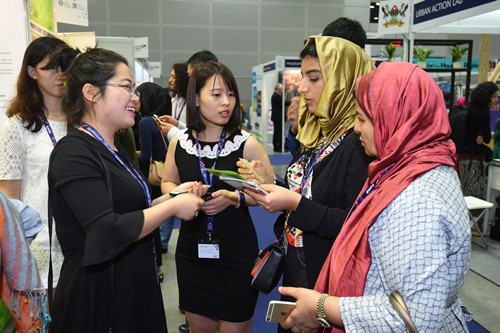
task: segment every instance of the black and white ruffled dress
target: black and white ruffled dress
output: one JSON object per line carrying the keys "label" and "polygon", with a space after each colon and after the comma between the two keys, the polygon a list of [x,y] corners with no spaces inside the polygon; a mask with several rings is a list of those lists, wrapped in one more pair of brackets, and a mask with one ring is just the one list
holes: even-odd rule
{"label": "black and white ruffled dress", "polygon": [[[258,294],[251,286],[251,272],[255,258],[258,254],[258,245],[256,232],[247,207],[236,208],[231,205],[214,217],[212,238],[218,240],[220,255],[220,259],[198,259],[198,244],[200,239],[207,240],[207,216],[201,212],[194,220],[182,222],[176,251],[176,261],[180,306],[183,310],[211,318],[234,322],[246,321],[252,317]],[[181,182],[202,180],[196,142],[191,130],[186,129],[177,134],[178,139],[175,156]],[[243,154],[244,144],[251,134],[242,130],[238,130],[227,138],[216,164],[217,169],[237,171],[236,163]],[[200,142],[202,159],[207,168],[212,168],[217,152],[218,142]],[[233,188],[214,177],[215,190],[225,189],[233,192]]]}

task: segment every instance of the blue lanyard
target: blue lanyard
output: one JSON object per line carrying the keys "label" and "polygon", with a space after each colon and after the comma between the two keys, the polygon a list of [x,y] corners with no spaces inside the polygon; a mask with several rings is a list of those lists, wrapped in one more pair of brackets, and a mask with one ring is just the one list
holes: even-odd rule
{"label": "blue lanyard", "polygon": [[[199,141],[199,132],[196,132],[195,136],[198,155],[201,173],[203,180],[205,184],[210,186],[210,191],[214,191],[214,175],[212,174],[208,175],[206,169],[205,165],[201,157],[201,147]],[[226,132],[224,128],[221,133],[218,145],[217,153],[213,164],[212,169],[215,169],[216,163],[219,156],[224,146],[225,141],[226,137]],[[213,220],[214,220],[213,216],[208,216],[207,228],[207,232],[210,240],[211,239],[211,235],[213,231]]]}
{"label": "blue lanyard", "polygon": [[347,220],[362,202],[373,190],[379,183],[382,176],[384,176],[390,168],[389,166],[388,168],[381,173],[377,178],[368,188],[356,201],[353,206],[349,214],[346,219]]}
{"label": "blue lanyard", "polygon": [[80,127],[86,130],[90,133],[104,145],[121,165],[131,174],[134,179],[139,182],[144,192],[146,199],[147,206],[150,207],[152,206],[152,202],[150,193],[148,187],[146,183],[137,171],[132,166],[133,172],[123,161],[109,145],[99,133],[91,126],[85,122],[81,122]]}
{"label": "blue lanyard", "polygon": [[54,147],[56,146],[57,142],[55,136],[46,116],[42,114],[40,117],[43,123],[50,138]]}
{"label": "blue lanyard", "polygon": [[[324,149],[326,142],[326,137],[322,145],[318,151],[313,158],[308,162],[307,167],[304,173],[303,180],[302,178],[301,186],[299,189],[298,193],[302,195],[304,191],[305,187],[305,185],[308,179],[312,172],[312,170],[317,161]],[[303,155],[301,159],[301,163],[303,163],[305,159],[305,155]]]}

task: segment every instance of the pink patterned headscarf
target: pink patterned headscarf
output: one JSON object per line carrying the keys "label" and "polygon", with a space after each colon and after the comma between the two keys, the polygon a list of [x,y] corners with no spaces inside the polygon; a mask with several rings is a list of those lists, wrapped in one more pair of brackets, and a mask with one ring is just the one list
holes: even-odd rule
{"label": "pink patterned headscarf", "polygon": [[414,64],[402,63],[383,63],[375,70],[357,80],[355,93],[357,101],[374,125],[374,137],[378,158],[369,165],[368,178],[361,192],[362,193],[388,168],[390,169],[381,177],[378,185],[359,205],[345,223],[333,246],[316,283],[315,290],[339,297],[362,296],[368,271],[371,263],[371,255],[368,239],[368,229],[374,222],[380,213],[410,184],[421,175],[440,165],[454,166],[453,155],[455,151],[454,145],[448,138],[451,130],[441,90],[427,73]]}

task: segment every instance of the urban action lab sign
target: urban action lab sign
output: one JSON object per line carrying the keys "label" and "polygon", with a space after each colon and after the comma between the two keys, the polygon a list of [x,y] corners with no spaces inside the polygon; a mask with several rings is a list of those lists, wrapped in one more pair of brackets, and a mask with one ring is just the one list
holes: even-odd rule
{"label": "urban action lab sign", "polygon": [[488,3],[498,1],[496,0],[428,0],[414,5],[414,24],[424,23],[423,22],[441,17],[479,6]]}

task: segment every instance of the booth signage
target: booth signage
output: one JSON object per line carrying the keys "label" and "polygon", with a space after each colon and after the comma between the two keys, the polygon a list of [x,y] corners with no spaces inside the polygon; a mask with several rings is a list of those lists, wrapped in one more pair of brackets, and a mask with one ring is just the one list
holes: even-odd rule
{"label": "booth signage", "polygon": [[285,67],[288,68],[301,68],[301,60],[293,59],[295,60],[290,59],[286,59],[285,62]]}
{"label": "booth signage", "polygon": [[380,1],[379,14],[378,33],[384,34],[405,33],[409,33],[409,28],[411,13],[411,9],[409,6],[408,1],[404,0],[386,0],[384,1]]}
{"label": "booth signage", "polygon": [[465,10],[489,3],[497,1],[498,0],[428,0],[414,5],[414,24],[417,24],[459,12]]}
{"label": "booth signage", "polygon": [[274,63],[264,66],[264,70],[262,71],[267,72],[277,69],[276,68],[276,63]]}

